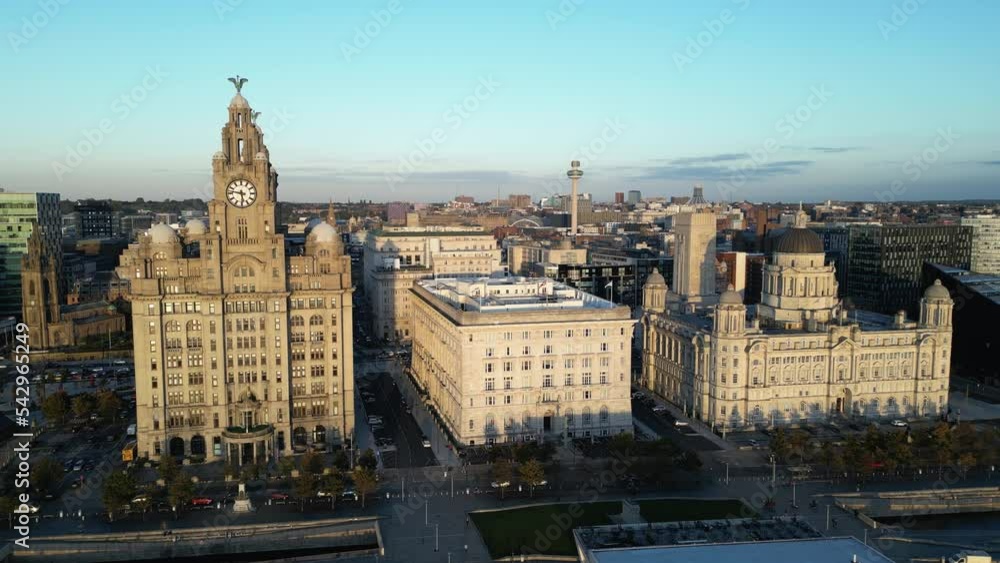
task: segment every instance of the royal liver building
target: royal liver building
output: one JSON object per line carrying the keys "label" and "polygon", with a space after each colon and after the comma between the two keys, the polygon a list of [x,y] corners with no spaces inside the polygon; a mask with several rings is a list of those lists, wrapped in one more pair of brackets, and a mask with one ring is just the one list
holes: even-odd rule
{"label": "royal liver building", "polygon": [[222,148],[212,158],[214,197],[208,204],[208,224],[193,219],[177,232],[165,224],[155,225],[122,255],[118,273],[131,282],[136,378],[138,447],[140,454],[155,459],[164,454],[222,459],[241,464],[266,461],[277,455],[331,447],[351,439],[354,426],[352,348],[352,294],[350,263],[331,217],[311,229],[302,245],[286,239],[278,225],[277,176],[251,107],[239,91],[247,80],[236,78],[237,94],[232,98],[221,136]]}
{"label": "royal liver building", "polygon": [[928,288],[921,300],[919,320],[912,321],[902,311],[893,316],[846,310],[838,298],[834,266],[826,261],[821,239],[805,226],[805,216],[801,211],[795,225],[779,238],[763,273],[762,303],[748,309],[740,295],[731,289],[717,296],[710,275],[714,268],[715,215],[708,213],[683,214],[677,218],[678,249],[674,272],[675,289],[670,292],[658,272],[650,276],[644,288],[643,381],[651,390],[718,429],[824,420],[832,416],[883,417],[931,417],[947,412],[953,302],[940,281]]}

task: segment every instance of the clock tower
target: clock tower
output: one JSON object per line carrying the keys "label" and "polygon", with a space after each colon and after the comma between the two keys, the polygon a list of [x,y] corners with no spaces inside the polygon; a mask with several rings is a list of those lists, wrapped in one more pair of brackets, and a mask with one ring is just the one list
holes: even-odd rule
{"label": "clock tower", "polygon": [[214,193],[208,204],[208,224],[193,219],[177,231],[164,224],[155,225],[123,253],[117,273],[129,282],[135,331],[137,439],[140,455],[154,460],[166,455],[240,464],[265,463],[279,456],[350,445],[354,432],[351,265],[333,217],[310,228],[303,237],[286,238],[277,227],[277,177],[254,112],[240,92],[246,78],[230,78],[238,91],[228,105],[227,120],[221,131],[222,148],[212,158]]}
{"label": "clock tower", "polygon": [[254,112],[240,91],[247,79],[237,77],[232,80],[237,86],[237,92],[230,102],[228,108],[228,120],[221,131],[222,149],[213,156],[213,173],[214,199],[209,203],[210,229],[222,237],[223,244],[244,244],[248,240],[259,240],[273,235],[275,230],[277,198],[277,173],[271,165],[262,132],[255,122],[259,112]]}

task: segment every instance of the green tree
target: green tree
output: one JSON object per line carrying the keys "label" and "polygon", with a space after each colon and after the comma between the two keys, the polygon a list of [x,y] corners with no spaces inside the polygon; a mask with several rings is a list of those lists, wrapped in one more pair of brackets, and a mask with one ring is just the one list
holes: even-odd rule
{"label": "green tree", "polygon": [[350,468],[350,463],[347,455],[344,450],[338,450],[335,455],[333,461],[333,466],[337,468],[342,471],[346,471]]}
{"label": "green tree", "polygon": [[65,391],[59,391],[45,398],[42,404],[42,411],[47,421],[52,425],[58,426],[64,424],[70,412],[70,401],[68,396]]}
{"label": "green tree", "polygon": [[863,444],[853,435],[847,439],[843,453],[843,459],[846,467],[852,474],[857,472],[861,467],[865,453]]}
{"label": "green tree", "polygon": [[777,428],[772,434],[770,442],[770,449],[776,460],[780,463],[785,463],[788,457],[790,450],[790,445],[786,434],[784,428]]}
{"label": "green tree", "polygon": [[100,417],[105,420],[110,420],[117,421],[118,414],[124,404],[115,392],[108,390],[104,390],[99,393],[97,397],[97,411]]}
{"label": "green tree", "polygon": [[519,471],[522,481],[529,485],[532,498],[535,487],[545,484],[545,473],[543,465],[537,460],[532,459],[520,464]]}
{"label": "green tree", "polygon": [[377,486],[377,479],[374,470],[364,465],[357,465],[353,471],[352,476],[357,492],[361,497],[363,508],[365,505],[366,496],[376,490]]}
{"label": "green tree", "polygon": [[49,457],[44,457],[37,461],[32,469],[32,476],[36,490],[43,492],[47,492],[62,479],[64,471],[60,463]]}
{"label": "green tree", "polygon": [[963,476],[966,475],[969,469],[975,466],[976,462],[976,456],[971,452],[965,452],[959,456],[956,462],[960,469],[962,470]]}
{"label": "green tree", "polygon": [[158,470],[160,478],[164,481],[165,484],[169,484],[173,482],[179,471],[179,467],[175,458],[172,455],[166,454],[161,456],[160,462]]}
{"label": "green tree", "polygon": [[175,511],[175,517],[181,510],[189,505],[194,496],[194,488],[190,477],[183,471],[178,471],[168,487],[168,500]]}
{"label": "green tree", "polygon": [[499,459],[493,464],[491,472],[493,477],[493,481],[500,490],[501,498],[502,500],[506,487],[510,486],[513,474],[513,469],[510,463],[507,459]]}
{"label": "green tree", "polygon": [[292,471],[295,467],[294,459],[289,456],[285,456],[280,459],[278,463],[278,470],[281,475],[286,477],[291,475]]}
{"label": "green tree", "polygon": [[331,510],[335,509],[335,502],[345,490],[345,483],[343,474],[338,469],[333,469],[329,474],[325,475],[320,479],[319,490],[323,492],[329,496],[331,503]]}
{"label": "green tree", "polygon": [[313,474],[303,473],[293,481],[293,490],[300,503],[300,510],[304,510],[305,500],[310,499],[316,495],[316,478]]}
{"label": "green tree", "polygon": [[310,450],[300,457],[300,468],[303,473],[311,475],[317,475],[323,472],[323,460],[321,455]]}
{"label": "green tree", "polygon": [[609,450],[616,453],[621,457],[630,457],[636,454],[637,445],[633,435],[626,433],[621,433],[613,436],[609,442]]}
{"label": "green tree", "polygon": [[134,497],[136,493],[136,484],[134,479],[130,474],[122,472],[113,472],[105,481],[102,496],[102,500],[105,508],[108,512],[110,518],[113,520],[115,513],[127,507],[129,503]]}
{"label": "green tree", "polygon": [[370,448],[368,448],[360,455],[358,460],[358,464],[363,466],[369,469],[373,472],[377,469],[377,460],[375,456],[374,451]]}
{"label": "green tree", "polygon": [[74,397],[71,402],[72,410],[74,416],[80,418],[88,418],[91,414],[95,413],[97,402],[93,395],[89,393],[83,393]]}
{"label": "green tree", "polygon": [[16,504],[13,498],[6,496],[2,496],[0,499],[0,514],[4,515],[8,521],[9,528],[12,527],[13,519],[13,513],[16,508]]}
{"label": "green tree", "polygon": [[801,429],[796,429],[788,434],[788,453],[789,461],[797,457],[800,463],[805,463],[808,454],[808,450],[810,442],[810,437],[809,433]]}

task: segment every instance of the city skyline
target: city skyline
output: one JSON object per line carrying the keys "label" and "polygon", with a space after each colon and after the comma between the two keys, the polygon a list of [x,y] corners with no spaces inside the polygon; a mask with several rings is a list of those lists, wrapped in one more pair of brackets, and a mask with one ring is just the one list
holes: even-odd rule
{"label": "city skyline", "polygon": [[[13,134],[0,141],[5,172],[0,184],[9,191],[52,191],[71,199],[90,197],[134,199],[135,195],[207,199],[219,106],[233,94],[225,78],[239,73],[249,78],[244,93],[257,110],[280,176],[282,201],[369,200],[443,201],[461,193],[482,200],[510,193],[529,193],[533,199],[570,191],[565,168],[575,158],[586,172],[579,189],[607,201],[615,191],[641,190],[645,196],[689,195],[691,184],[704,183],[708,200],[862,200],[983,199],[996,195],[1000,150],[991,135],[999,121],[988,99],[999,81],[988,65],[998,52],[989,31],[998,8],[987,3],[855,2],[821,6],[742,0],[682,4],[634,3],[631,10],[590,2],[494,3],[431,5],[398,1],[352,5],[303,4],[291,9],[258,2],[224,0],[204,5],[55,4],[48,14],[35,2],[7,3],[0,9],[9,23],[2,70],[33,87],[4,90]],[[230,56],[234,34],[254,40],[244,56]]]}

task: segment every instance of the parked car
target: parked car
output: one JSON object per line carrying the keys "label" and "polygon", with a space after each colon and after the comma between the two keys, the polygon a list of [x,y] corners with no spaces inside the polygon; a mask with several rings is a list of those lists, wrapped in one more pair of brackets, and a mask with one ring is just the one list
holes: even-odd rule
{"label": "parked car", "polygon": [[422,446],[425,448],[430,448],[432,447],[431,442],[427,439],[426,438],[422,440]]}
{"label": "parked car", "polygon": [[674,426],[680,427],[684,427],[689,426],[689,422],[680,420],[675,420],[674,422]]}
{"label": "parked car", "polygon": [[191,506],[210,506],[215,502],[211,498],[205,497],[196,497],[191,500]]}
{"label": "parked car", "polygon": [[346,489],[341,495],[341,500],[349,500],[356,501],[360,499],[356,491],[352,489]]}
{"label": "parked car", "polygon": [[273,500],[286,501],[290,499],[290,495],[286,493],[280,492],[272,492],[269,499]]}
{"label": "parked car", "polygon": [[508,487],[511,485],[510,481],[506,481],[500,482],[494,481],[491,483],[491,487],[494,488]]}
{"label": "parked car", "polygon": [[73,467],[73,471],[80,471],[82,470],[84,466],[84,462],[81,460],[79,460],[74,463]]}
{"label": "parked car", "polygon": [[668,410],[666,406],[662,405],[657,405],[652,408],[652,412],[659,414],[666,413]]}
{"label": "parked car", "polygon": [[897,419],[890,421],[891,426],[896,427],[902,427],[904,428],[908,426],[907,422],[903,420]]}

